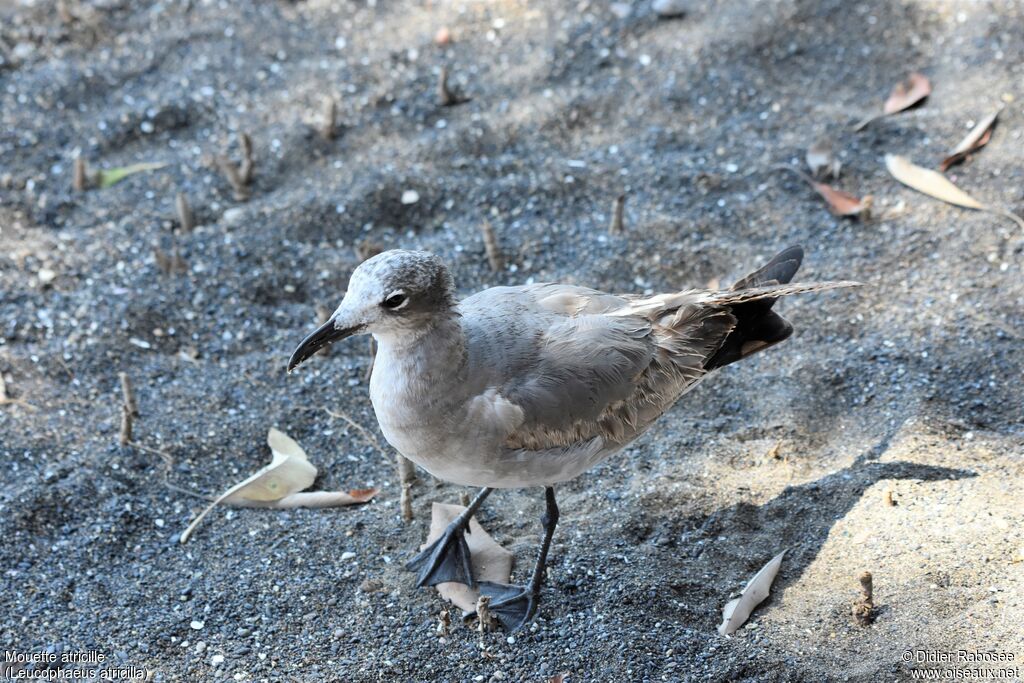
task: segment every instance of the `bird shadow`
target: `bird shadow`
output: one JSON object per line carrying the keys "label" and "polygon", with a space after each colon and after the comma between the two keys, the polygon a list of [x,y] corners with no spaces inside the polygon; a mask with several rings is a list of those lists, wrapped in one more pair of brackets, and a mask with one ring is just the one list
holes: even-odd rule
{"label": "bird shadow", "polygon": [[[855,459],[850,465],[814,481],[787,487],[771,500],[759,505],[743,502],[718,509],[702,519],[691,518],[687,530],[682,533],[681,546],[690,549],[684,555],[692,569],[680,572],[680,582],[670,584],[673,591],[695,597],[698,592],[709,598],[720,598],[719,589],[695,578],[711,573],[740,587],[773,556],[784,549],[788,552],[773,589],[783,589],[797,582],[821,551],[835,523],[846,516],[870,487],[882,480],[907,480],[930,481],[957,480],[978,476],[972,471],[901,461],[883,463],[878,461],[889,447],[894,431]],[[889,504],[880,498],[878,505]]]}

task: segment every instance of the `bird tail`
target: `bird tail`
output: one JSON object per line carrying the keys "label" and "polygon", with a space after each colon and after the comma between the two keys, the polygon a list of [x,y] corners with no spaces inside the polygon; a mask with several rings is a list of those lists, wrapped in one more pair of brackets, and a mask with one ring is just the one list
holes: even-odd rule
{"label": "bird tail", "polygon": [[804,253],[801,246],[797,245],[783,250],[762,267],[738,281],[728,290],[711,293],[705,303],[727,308],[736,320],[735,326],[719,348],[707,361],[704,366],[709,371],[732,363],[783,341],[792,334],[793,326],[784,318],[771,309],[780,296],[857,286],[862,283],[847,281],[839,281],[803,284],[790,282],[801,264]]}

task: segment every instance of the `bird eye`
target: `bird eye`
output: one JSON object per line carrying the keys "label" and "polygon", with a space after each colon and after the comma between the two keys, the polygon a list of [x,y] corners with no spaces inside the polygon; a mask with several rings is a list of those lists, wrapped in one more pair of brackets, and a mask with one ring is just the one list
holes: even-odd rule
{"label": "bird eye", "polygon": [[406,295],[401,291],[393,293],[383,300],[382,305],[386,308],[391,309],[395,309],[399,308],[406,303],[407,299]]}

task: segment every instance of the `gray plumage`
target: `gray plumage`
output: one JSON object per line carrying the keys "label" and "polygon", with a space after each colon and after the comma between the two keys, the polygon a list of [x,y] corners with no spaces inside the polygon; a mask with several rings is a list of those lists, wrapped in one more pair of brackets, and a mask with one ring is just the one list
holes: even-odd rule
{"label": "gray plumage", "polygon": [[686,392],[716,369],[784,340],[793,331],[789,323],[770,309],[779,296],[856,285],[851,282],[788,284],[802,260],[802,248],[792,247],[726,291],[690,290],[652,296],[614,295],[571,285],[551,284],[491,288],[455,303],[453,280],[440,258],[422,252],[388,251],[366,261],[353,272],[349,289],[325,332],[318,331],[292,357],[292,368],[333,337],[368,331],[378,339],[378,351],[370,386],[373,405],[384,436],[399,452],[442,479],[461,484],[491,487],[547,486],[573,478],[608,457],[645,431]]}

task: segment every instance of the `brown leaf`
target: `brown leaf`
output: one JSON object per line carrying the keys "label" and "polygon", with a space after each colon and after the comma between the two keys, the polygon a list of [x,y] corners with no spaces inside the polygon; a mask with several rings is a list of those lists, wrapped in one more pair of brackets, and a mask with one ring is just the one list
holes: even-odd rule
{"label": "brown leaf", "polygon": [[824,183],[812,181],[811,185],[827,203],[831,212],[836,216],[851,217],[868,217],[872,203],[872,199],[870,195],[860,199],[853,195],[844,191],[835,189]]}
{"label": "brown leaf", "polygon": [[547,683],[563,683],[571,675],[568,673],[560,673],[550,677],[547,681]]}
{"label": "brown leaf", "polygon": [[962,162],[971,154],[985,146],[990,140],[997,119],[1002,110],[1003,107],[980,120],[940,164],[939,168],[943,172],[947,171],[950,167]]}
{"label": "brown leaf", "polygon": [[884,105],[883,110],[886,115],[902,111],[920,102],[930,94],[932,89],[929,79],[921,73],[913,72],[905,80],[894,87]]}
{"label": "brown leaf", "polygon": [[931,92],[931,85],[929,79],[922,74],[913,71],[905,80],[894,87],[883,106],[883,113],[866,118],[854,127],[854,131],[859,131],[872,122],[880,118],[903,111],[923,101]]}
{"label": "brown leaf", "polygon": [[[510,580],[513,557],[512,553],[504,549],[492,539],[474,518],[471,518],[465,538],[470,551],[472,574],[477,581],[487,581],[506,585]],[[467,613],[475,611],[480,592],[456,581],[437,584],[436,588],[441,596],[450,601]],[[421,550],[439,538],[448,525],[466,509],[462,506],[437,503],[433,503],[430,531],[428,537]]]}

